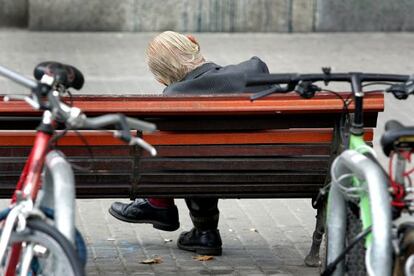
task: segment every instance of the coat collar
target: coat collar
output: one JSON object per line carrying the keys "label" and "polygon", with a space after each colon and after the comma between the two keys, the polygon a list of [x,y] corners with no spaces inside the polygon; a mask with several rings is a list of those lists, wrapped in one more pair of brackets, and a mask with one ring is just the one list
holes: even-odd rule
{"label": "coat collar", "polygon": [[218,69],[222,67],[212,62],[208,62],[196,68],[187,74],[182,81],[187,80],[191,80],[196,78],[211,70],[212,69]]}

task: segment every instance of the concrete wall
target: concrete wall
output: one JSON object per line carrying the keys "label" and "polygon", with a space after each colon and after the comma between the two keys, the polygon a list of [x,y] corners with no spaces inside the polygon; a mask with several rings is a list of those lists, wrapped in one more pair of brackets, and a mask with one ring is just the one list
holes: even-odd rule
{"label": "concrete wall", "polygon": [[0,27],[23,27],[27,26],[28,20],[28,0],[0,0]]}
{"label": "concrete wall", "polygon": [[317,0],[316,6],[315,21],[316,30],[321,31],[414,31],[414,0]]}
{"label": "concrete wall", "polygon": [[129,31],[133,32],[173,30],[185,32],[281,32],[360,31],[414,31],[414,0],[115,0],[0,0],[0,27],[7,26],[27,27],[32,30],[87,31]]}

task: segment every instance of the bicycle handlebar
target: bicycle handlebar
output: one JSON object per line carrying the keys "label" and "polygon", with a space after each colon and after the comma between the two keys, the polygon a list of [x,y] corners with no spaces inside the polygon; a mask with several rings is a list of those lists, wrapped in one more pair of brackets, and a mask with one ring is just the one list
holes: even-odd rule
{"label": "bicycle handlebar", "polygon": [[115,136],[131,145],[138,145],[147,150],[150,154],[154,156],[157,154],[156,149],[139,137],[135,137],[130,134],[130,130],[132,129],[151,132],[157,129],[154,124],[143,121],[120,114],[107,114],[92,118],[88,118],[78,107],[71,107],[61,102],[60,103],[58,91],[50,93],[48,97],[52,112],[56,113],[58,117],[62,118],[65,123],[69,128],[78,129],[100,129],[107,126],[114,125],[118,130]]}
{"label": "bicycle handlebar", "polygon": [[246,86],[262,85],[281,84],[297,83],[303,81],[308,81],[313,82],[322,81],[329,82],[333,81],[338,82],[351,82],[353,77],[357,76],[361,82],[389,81],[390,82],[405,82],[409,80],[410,76],[408,75],[386,74],[365,73],[353,72],[348,73],[339,73],[317,74],[297,74],[293,73],[287,74],[262,74],[248,75],[246,79]]}
{"label": "bicycle handlebar", "polygon": [[[71,87],[78,89],[83,85],[83,77],[79,70],[72,66],[51,62],[46,62],[38,65],[35,70],[35,77],[41,80],[38,82],[25,77],[0,65],[0,74],[32,90],[31,96],[18,96],[8,95],[4,97],[4,101],[8,101],[11,99],[24,100],[35,109],[50,110],[58,119],[62,119],[69,128],[78,129],[99,129],[111,125],[115,126],[118,130],[114,135],[131,145],[138,145],[151,153],[151,155],[156,155],[156,149],[140,138],[132,136],[130,132],[131,129],[151,132],[157,129],[154,124],[128,117],[122,114],[108,114],[93,118],[88,118],[78,107],[71,107],[60,101],[60,95],[59,91]],[[47,96],[47,102],[42,102],[39,96]]]}
{"label": "bicycle handlebar", "polygon": [[[390,92],[398,99],[406,99],[410,94],[414,94],[414,82],[413,76],[406,75],[388,74],[364,73],[357,72],[345,73],[330,73],[330,68],[323,68],[323,74],[264,74],[246,75],[246,86],[261,85],[278,85],[272,88],[252,95],[250,99],[255,100],[267,96],[274,93],[286,93],[291,91],[295,91],[301,96],[305,98],[312,98],[316,92],[324,90],[313,84],[313,82],[323,81],[326,85],[330,82],[347,82],[351,84],[352,90],[355,96],[362,96],[362,83],[367,82],[398,82],[390,86],[385,92]],[[278,84],[286,84],[286,87],[282,87]]]}
{"label": "bicycle handlebar", "polygon": [[105,127],[111,125],[115,125],[119,124],[124,119],[130,129],[153,132],[156,128],[155,125],[151,123],[146,122],[133,118],[124,116],[123,114],[108,114],[92,118],[85,118],[83,124],[82,128],[86,128],[97,129]]}
{"label": "bicycle handlebar", "polygon": [[126,116],[122,114],[108,114],[93,118],[87,118],[85,115],[80,117],[83,123],[83,128],[88,128],[97,129],[111,125],[118,126],[122,129],[116,136],[130,145],[137,145],[148,151],[152,156],[156,156],[157,152],[155,148],[144,140],[139,137],[135,137],[130,134],[130,129],[150,131],[154,131],[156,129],[154,124],[146,122]]}
{"label": "bicycle handlebar", "polygon": [[0,75],[2,75],[7,78],[21,85],[33,90],[37,88],[38,86],[38,82],[23,76],[18,73],[11,70],[7,68],[0,65]]}

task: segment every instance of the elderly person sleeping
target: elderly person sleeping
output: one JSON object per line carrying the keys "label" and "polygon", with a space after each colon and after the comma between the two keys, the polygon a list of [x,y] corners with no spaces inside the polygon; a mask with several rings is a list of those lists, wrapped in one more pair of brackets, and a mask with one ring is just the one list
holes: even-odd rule
{"label": "elderly person sleeping", "polygon": [[[255,92],[263,90],[268,87],[246,87],[244,79],[245,74],[252,73],[269,73],[267,65],[257,57],[252,58],[236,65],[221,66],[214,63],[206,61],[200,50],[200,46],[194,37],[170,31],[166,31],[156,36],[149,44],[146,52],[148,65],[156,80],[166,86],[163,93],[167,95],[186,94],[197,95],[201,94]],[[185,198],[194,227],[189,231],[181,233],[177,243],[178,248],[204,255],[222,255],[222,243],[218,227],[219,215],[218,198]],[[175,231],[180,227],[177,207],[172,198],[139,198],[129,203],[114,202],[109,209],[110,214],[123,221],[134,223],[152,223],[154,228],[167,231]]]}

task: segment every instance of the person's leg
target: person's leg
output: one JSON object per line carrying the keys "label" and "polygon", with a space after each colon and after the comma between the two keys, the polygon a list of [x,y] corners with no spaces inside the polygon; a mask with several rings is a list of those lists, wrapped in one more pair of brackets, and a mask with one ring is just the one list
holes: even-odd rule
{"label": "person's leg", "polygon": [[219,219],[218,198],[187,198],[186,203],[190,211],[190,216],[195,228],[190,231],[182,233],[179,238],[177,244],[180,249],[192,251],[202,255],[221,255],[222,251],[222,241],[219,232],[217,228]]}
{"label": "person's leg", "polygon": [[172,198],[147,198],[148,202],[154,207],[163,208],[168,208],[174,206],[174,199]]}
{"label": "person's leg", "polygon": [[219,217],[218,198],[186,198],[185,201],[190,212],[190,216],[193,223],[196,228],[204,230],[217,229],[218,225]]}
{"label": "person's leg", "polygon": [[148,223],[153,224],[153,227],[160,230],[169,231],[176,231],[179,227],[178,210],[174,203],[174,199],[170,198],[149,198],[147,199],[139,198],[129,204],[118,202],[114,202],[109,209],[109,213],[116,218],[123,221],[135,223]]}

